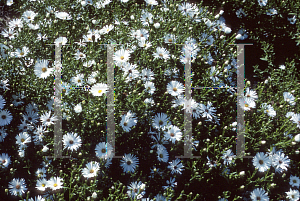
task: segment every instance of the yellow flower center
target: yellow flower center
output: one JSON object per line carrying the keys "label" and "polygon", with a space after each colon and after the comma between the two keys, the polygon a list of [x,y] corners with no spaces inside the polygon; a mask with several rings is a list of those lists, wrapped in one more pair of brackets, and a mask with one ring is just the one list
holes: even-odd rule
{"label": "yellow flower center", "polygon": [[58,185],[56,183],[52,186],[57,187]]}
{"label": "yellow flower center", "polygon": [[23,138],[22,137],[21,142],[24,142],[26,140]]}
{"label": "yellow flower center", "polygon": [[106,149],[102,149],[101,151],[102,153],[106,153]]}
{"label": "yellow flower center", "polygon": [[101,93],[102,91],[103,90],[98,90],[98,93]]}
{"label": "yellow flower center", "polygon": [[161,57],[163,57],[163,54],[161,53],[158,55]]}
{"label": "yellow flower center", "polygon": [[82,81],[79,79],[78,82],[79,83]]}
{"label": "yellow flower center", "polygon": [[90,173],[94,173],[94,170],[92,169],[91,168]]}
{"label": "yellow flower center", "polygon": [[24,55],[24,52],[21,52],[20,55]]}
{"label": "yellow flower center", "polygon": [[172,39],[167,40],[170,42],[172,42]]}
{"label": "yellow flower center", "polygon": [[269,113],[269,110],[266,110],[267,113]]}
{"label": "yellow flower center", "polygon": [[176,86],[175,88],[174,86],[173,91],[175,91],[176,93],[177,89]]}
{"label": "yellow flower center", "polygon": [[47,70],[46,66],[45,68],[44,66],[42,69],[42,72],[46,72]]}
{"label": "yellow flower center", "polygon": [[245,107],[249,107],[249,105],[247,104],[245,104]]}
{"label": "yellow flower center", "polygon": [[78,55],[81,57],[83,57],[83,54]]}
{"label": "yellow flower center", "polygon": [[31,19],[30,15],[29,17],[28,15],[27,19]]}
{"label": "yellow flower center", "polygon": [[123,60],[124,58],[124,56],[121,56],[120,59]]}
{"label": "yellow flower center", "polygon": [[45,184],[42,184],[42,187],[45,187]]}

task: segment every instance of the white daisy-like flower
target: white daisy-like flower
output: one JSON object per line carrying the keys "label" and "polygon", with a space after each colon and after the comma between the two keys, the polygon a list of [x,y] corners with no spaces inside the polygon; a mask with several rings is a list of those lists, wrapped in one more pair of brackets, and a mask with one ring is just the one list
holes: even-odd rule
{"label": "white daisy-like flower", "polygon": [[63,188],[63,179],[59,177],[51,177],[47,182],[47,186],[53,190],[53,191]]}
{"label": "white daisy-like flower", "polygon": [[167,138],[165,139],[171,141],[174,145],[177,139],[178,142],[179,141],[180,141],[182,137],[182,133],[178,127],[176,126],[171,125],[167,128],[169,129],[165,132],[165,136],[163,137]]}
{"label": "white daisy-like flower", "polygon": [[242,109],[246,111],[248,111],[252,108],[255,108],[256,105],[254,101],[251,99],[245,98],[247,99],[243,98],[239,100],[239,104]]}
{"label": "white daisy-like flower", "polygon": [[297,190],[290,189],[287,193],[286,191],[287,197],[290,201],[298,201],[300,196],[299,195],[299,191]]}
{"label": "white daisy-like flower", "polygon": [[257,153],[255,157],[253,159],[253,165],[254,165],[256,169],[257,167],[259,172],[264,172],[270,168],[272,162],[268,156],[262,152],[258,152],[260,153]]}
{"label": "white daisy-like flower", "polygon": [[287,112],[285,116],[288,118],[292,118],[292,116],[296,113],[292,112]]}
{"label": "white daisy-like flower", "polygon": [[268,193],[263,189],[261,188],[258,188],[254,189],[251,193],[250,197],[252,200],[253,201],[269,201]]}
{"label": "white daisy-like flower", "polygon": [[133,182],[127,187],[128,189],[127,193],[131,198],[140,199],[140,197],[142,197],[145,193],[145,184],[144,184],[140,181],[138,182]]}
{"label": "white daisy-like flower", "polygon": [[199,104],[200,109],[202,114],[201,113],[202,117],[210,119],[210,120],[214,118],[215,116],[215,114],[214,114],[216,111],[215,107],[212,107],[212,104],[209,100],[206,107],[204,104]]}
{"label": "white daisy-like flower", "polygon": [[18,48],[19,49],[16,49],[15,53],[14,53],[16,57],[21,58],[27,56],[28,53],[30,52],[28,47],[24,46],[22,49],[22,50]]}
{"label": "white daisy-like flower", "polygon": [[80,60],[82,60],[86,58],[86,55],[78,50],[77,51],[74,55],[76,60],[82,59]]}
{"label": "white daisy-like flower", "polygon": [[153,6],[154,5],[158,5],[158,2],[155,0],[145,0],[146,4],[149,5]]}
{"label": "white daisy-like flower", "polygon": [[[2,88],[5,92],[6,88],[8,90],[10,89],[7,87],[11,85],[7,83],[10,81],[7,79],[5,80],[0,80],[0,88]],[[1,48],[1,44],[0,46]]]}
{"label": "white daisy-like flower", "polygon": [[47,180],[44,178],[40,178],[42,179],[38,179],[36,184],[36,188],[40,191],[45,191],[48,186],[47,185]]}
{"label": "white daisy-like flower", "polygon": [[284,65],[280,65],[279,68],[283,70],[285,70],[286,67]]}
{"label": "white daisy-like flower", "polygon": [[11,6],[13,4],[13,0],[7,0],[7,1],[6,5],[9,6]]}
{"label": "white daisy-like flower", "polygon": [[95,150],[96,156],[100,158],[111,158],[112,156],[113,147],[108,143],[102,142],[101,142],[97,144]]}
{"label": "white daisy-like flower", "polygon": [[56,11],[55,13],[55,17],[63,20],[70,20],[73,18],[66,12],[60,12]]}
{"label": "white daisy-like flower", "polygon": [[109,24],[111,25],[106,25],[100,30],[100,34],[108,34],[112,29],[113,31],[114,26],[115,25]]}
{"label": "white daisy-like flower", "polygon": [[81,113],[82,111],[82,107],[80,102],[79,104],[78,104],[74,107],[74,111],[77,113]]}
{"label": "white daisy-like flower", "polygon": [[173,188],[176,186],[177,186],[177,182],[175,182],[175,178],[170,177],[170,178],[171,179],[166,181],[167,185],[166,186],[162,186],[164,190],[165,190],[170,187],[171,188],[174,190]]}
{"label": "white daisy-like flower", "polygon": [[13,118],[11,114],[8,110],[0,110],[0,126],[5,126],[10,124]]}
{"label": "white daisy-like flower", "polygon": [[76,76],[72,77],[70,81],[72,82],[70,83],[72,83],[76,86],[82,86],[84,83],[84,74],[77,74]]}
{"label": "white daisy-like flower", "polygon": [[148,12],[143,12],[141,18],[140,16],[141,23],[142,21],[143,26],[150,26],[148,25],[153,24],[153,16],[154,18],[153,14],[152,14]]}
{"label": "white daisy-like flower", "polygon": [[24,178],[18,179],[20,178],[13,178],[13,179],[10,183],[9,181],[8,187],[10,188],[9,190],[11,194],[16,196],[21,195],[27,190],[26,183],[25,184],[25,180]]}
{"label": "white daisy-like flower", "polygon": [[34,137],[33,135],[34,141],[35,144],[39,144],[41,145],[43,141],[43,139],[45,135],[45,133],[50,132],[46,130],[46,127],[44,127],[40,125],[41,126],[38,126],[34,132]]}
{"label": "white daisy-like flower", "polygon": [[167,201],[167,198],[164,196],[160,194],[156,194],[158,195],[154,196],[155,199],[159,201]]}
{"label": "white daisy-like flower", "polygon": [[229,150],[225,151],[222,156],[223,161],[224,160],[223,164],[226,165],[228,165],[232,163],[235,156],[230,148]]}
{"label": "white daisy-like flower", "polygon": [[144,81],[150,81],[154,79],[154,73],[150,70],[152,69],[142,69],[142,73],[140,74],[140,78]]}
{"label": "white daisy-like flower", "polygon": [[145,92],[147,92],[151,94],[151,96],[154,92],[156,88],[155,87],[153,82],[147,81],[146,81],[144,85],[145,89]]}
{"label": "white daisy-like flower", "polygon": [[137,157],[131,154],[125,154],[121,160],[121,164],[120,164],[123,169],[123,170],[125,173],[130,172],[134,173],[133,172],[135,171],[136,167],[139,163],[139,161]]}
{"label": "white daisy-like flower", "polygon": [[250,88],[246,88],[246,93],[244,97],[246,98],[244,99],[250,99],[254,101],[258,99],[258,97],[256,91],[255,91],[251,89],[250,91]]}
{"label": "white daisy-like flower", "polygon": [[138,44],[140,48],[141,47],[147,49],[153,45],[151,43],[147,41],[145,37],[141,37],[139,40]]}
{"label": "white daisy-like flower", "polygon": [[156,52],[152,54],[154,57],[154,59],[158,59],[158,58],[166,60],[168,60],[170,57],[169,51],[162,47],[157,47],[156,50]]}
{"label": "white daisy-like flower", "polygon": [[48,68],[49,61],[47,60],[38,60],[36,64],[35,63],[35,68],[34,70],[35,74],[38,78],[42,78],[44,79],[48,77],[53,71],[55,69],[51,68]]}
{"label": "white daisy-like flower", "polygon": [[296,20],[296,16],[291,17],[293,18],[288,18],[288,20],[290,23],[291,24],[295,24]]}
{"label": "white daisy-like flower", "polygon": [[36,25],[29,23],[28,22],[28,27],[33,30],[36,30],[40,28],[39,24],[34,24]]}
{"label": "white daisy-like flower", "polygon": [[184,90],[184,85],[181,83],[177,81],[171,81],[171,82],[167,84],[167,92],[173,96],[177,96],[181,95],[184,92],[185,88]]}
{"label": "white daisy-like flower", "polygon": [[81,141],[81,137],[76,133],[70,132],[72,133],[67,133],[67,134],[63,136],[63,142],[65,147],[63,148],[66,148],[72,151],[75,150],[76,150],[80,147],[82,142]]}
{"label": "white daisy-like flower", "polygon": [[278,172],[282,172],[283,170],[287,170],[287,167],[289,167],[290,160],[287,155],[286,157],[283,152],[278,152],[280,153],[276,153],[272,158],[272,164]]}
{"label": "white daisy-like flower", "polygon": [[[15,38],[16,35],[17,37],[18,33],[17,34],[13,28],[11,28],[7,29],[9,30],[5,29],[1,32],[1,36],[2,34],[5,38],[9,38],[11,40]],[[3,45],[3,47],[7,47],[4,49],[8,49],[8,47]]]}
{"label": "white daisy-like flower", "polygon": [[38,170],[37,170],[35,175],[40,178],[45,178],[46,176],[46,170],[43,166],[43,168],[38,168]]}
{"label": "white daisy-like flower", "polygon": [[130,53],[129,51],[124,49],[119,49],[121,50],[117,50],[114,55],[113,58],[116,63],[120,63],[122,64],[126,63],[129,59],[130,57]]}
{"label": "white daisy-like flower", "polygon": [[[291,119],[294,123],[296,123],[298,128],[300,128],[300,113],[298,114],[294,114]],[[0,112],[0,116],[1,118],[1,114]]]}
{"label": "white daisy-like flower", "polygon": [[92,67],[92,65],[96,65],[96,64],[95,60],[89,60],[88,62],[84,62],[83,65],[85,67]]}
{"label": "white daisy-like flower", "polygon": [[271,105],[267,105],[264,111],[264,113],[267,113],[269,115],[267,116],[274,117],[276,116],[276,112],[272,106]]}
{"label": "white daisy-like flower", "polygon": [[175,35],[171,34],[167,34],[166,36],[165,34],[164,41],[166,43],[176,43],[176,39]]}
{"label": "white daisy-like flower", "polygon": [[49,113],[45,112],[40,118],[40,119],[45,126],[50,126],[50,125],[55,123],[53,122],[59,119],[55,116],[52,116],[51,118],[51,111],[47,112]]}
{"label": "white daisy-like flower", "polygon": [[101,1],[99,3],[99,1],[95,3],[95,7],[98,9],[103,8],[111,2],[111,0],[105,0]]}
{"label": "white daisy-like flower", "polygon": [[98,171],[99,171],[100,167],[98,162],[94,161],[93,161],[89,163],[88,163],[84,169],[82,169],[82,173],[85,178],[91,178],[96,176]]}
{"label": "white daisy-like flower", "polygon": [[294,139],[296,142],[300,142],[300,134],[297,134]]}
{"label": "white daisy-like flower", "polygon": [[296,103],[295,102],[295,98],[292,94],[288,92],[284,92],[283,94],[284,98],[284,100],[288,102],[290,105],[295,105]]}
{"label": "white daisy-like flower", "polygon": [[31,137],[27,132],[23,132],[21,133],[15,137],[16,139],[16,143],[21,146],[26,146],[27,143],[31,142]]}
{"label": "white daisy-like flower", "polygon": [[91,87],[91,90],[90,90],[93,96],[101,96],[105,93],[107,93],[108,89],[108,88],[107,84],[99,83],[96,84]]}
{"label": "white daisy-like flower", "polygon": [[277,14],[278,14],[277,10],[273,8],[268,10],[270,11],[266,13],[266,14],[271,16]]}
{"label": "white daisy-like flower", "polygon": [[28,10],[29,11],[25,11],[23,14],[23,16],[22,16],[26,23],[27,22],[28,23],[33,22],[35,17],[36,17],[37,13],[36,13],[32,11]]}
{"label": "white daisy-like flower", "polygon": [[268,1],[269,0],[258,0],[259,5],[262,6],[266,6],[266,5]]}
{"label": "white daisy-like flower", "polygon": [[127,132],[129,132],[134,125],[136,125],[137,120],[134,118],[132,118],[127,115],[123,115],[120,123],[120,126],[122,126],[123,130]]}
{"label": "white daisy-like flower", "polygon": [[290,176],[290,180],[289,184],[293,187],[295,187],[299,188],[300,184],[300,180],[299,177],[291,175]]}
{"label": "white daisy-like flower", "polygon": [[79,45],[80,46],[86,46],[86,43],[81,39],[79,39],[79,42],[74,42],[74,43]]}
{"label": "white daisy-like flower", "polygon": [[66,45],[68,40],[67,39],[66,37],[60,37],[56,39],[54,43],[55,43],[56,46],[60,46],[58,45],[61,44],[61,46]]}
{"label": "white daisy-like flower", "polygon": [[0,156],[0,167],[5,168],[7,168],[10,163],[11,162],[10,157],[8,154],[4,153],[3,152]]}
{"label": "white daisy-like flower", "polygon": [[167,167],[171,170],[171,174],[177,173],[182,174],[181,172],[184,167],[181,162],[180,159],[177,158],[171,162],[168,163],[171,164]]}
{"label": "white daisy-like flower", "polygon": [[159,113],[157,114],[156,114],[153,120],[152,126],[157,129],[163,128],[164,127],[167,125],[167,121],[169,121],[169,120],[168,116],[164,113]]}
{"label": "white daisy-like flower", "polygon": [[168,162],[169,156],[168,151],[163,147],[165,146],[157,146],[157,156],[158,160],[164,162]]}

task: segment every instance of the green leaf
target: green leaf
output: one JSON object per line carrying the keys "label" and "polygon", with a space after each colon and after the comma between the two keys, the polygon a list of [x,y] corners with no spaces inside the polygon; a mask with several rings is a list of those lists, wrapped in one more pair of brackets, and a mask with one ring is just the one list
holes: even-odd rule
{"label": "green leaf", "polygon": [[268,61],[267,57],[263,58],[260,58],[261,60]]}

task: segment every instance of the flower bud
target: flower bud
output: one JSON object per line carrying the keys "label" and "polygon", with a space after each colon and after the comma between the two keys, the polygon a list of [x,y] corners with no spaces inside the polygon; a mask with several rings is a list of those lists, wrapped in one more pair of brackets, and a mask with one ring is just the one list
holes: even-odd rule
{"label": "flower bud", "polygon": [[245,171],[241,171],[239,174],[240,176],[244,176],[245,175]]}

